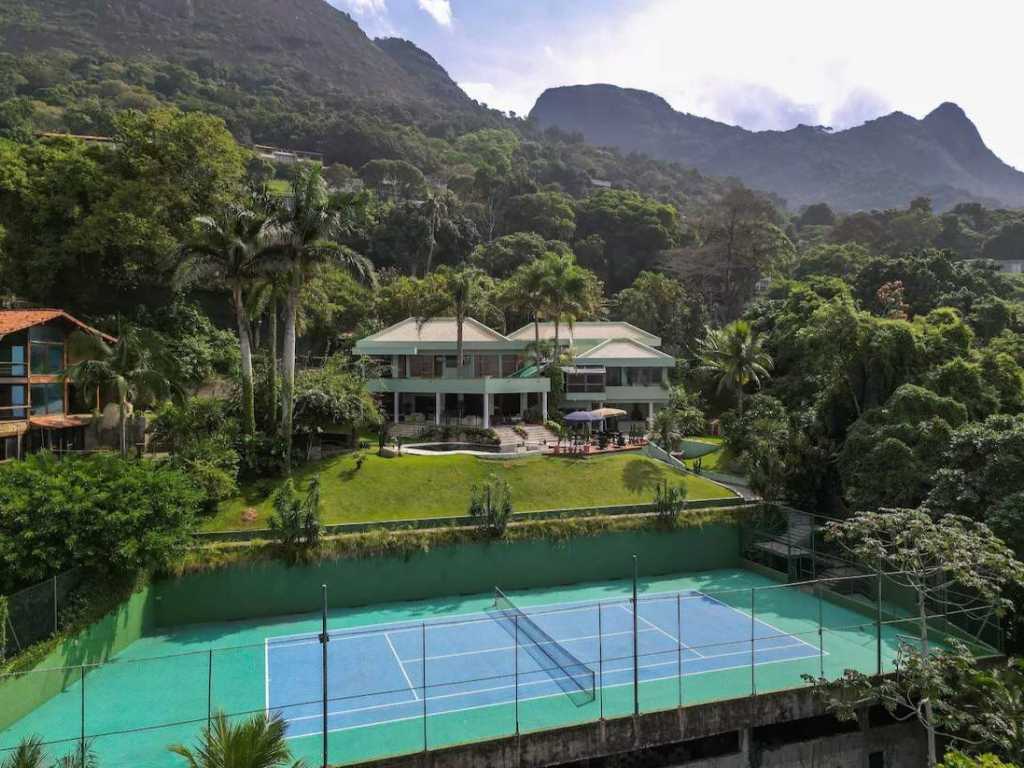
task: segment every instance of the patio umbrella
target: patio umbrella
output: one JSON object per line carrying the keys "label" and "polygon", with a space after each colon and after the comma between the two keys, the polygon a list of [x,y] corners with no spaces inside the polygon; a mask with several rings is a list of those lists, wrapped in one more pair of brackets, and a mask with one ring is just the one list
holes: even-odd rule
{"label": "patio umbrella", "polygon": [[598,416],[603,419],[626,416],[628,415],[627,411],[617,408],[603,407],[590,412]]}
{"label": "patio umbrella", "polygon": [[564,421],[572,423],[590,423],[602,420],[602,417],[597,415],[593,412],[581,410],[567,414],[564,418]]}

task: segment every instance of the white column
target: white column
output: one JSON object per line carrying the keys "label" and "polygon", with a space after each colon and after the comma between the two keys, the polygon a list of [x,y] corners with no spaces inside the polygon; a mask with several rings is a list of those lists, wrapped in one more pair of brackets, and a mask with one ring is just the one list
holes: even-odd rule
{"label": "white column", "polygon": [[652,400],[649,404],[649,426],[653,428],[654,420],[654,403]]}
{"label": "white column", "polygon": [[441,425],[441,420],[443,401],[443,395],[438,391],[435,396],[435,425]]}
{"label": "white column", "polygon": [[542,419],[547,422],[548,419],[548,392],[541,392],[542,400]]}
{"label": "white column", "polygon": [[400,378],[402,373],[399,369],[399,365],[400,357],[397,355],[392,355],[392,378]]}
{"label": "white column", "polygon": [[393,420],[396,425],[399,421],[399,410],[400,394],[397,392],[394,393],[393,410]]}
{"label": "white column", "polygon": [[524,392],[520,394],[520,417],[525,416],[525,413],[528,408],[528,393]]}
{"label": "white column", "polygon": [[488,393],[484,393],[483,398],[483,429],[490,429],[491,403],[491,399],[492,395]]}

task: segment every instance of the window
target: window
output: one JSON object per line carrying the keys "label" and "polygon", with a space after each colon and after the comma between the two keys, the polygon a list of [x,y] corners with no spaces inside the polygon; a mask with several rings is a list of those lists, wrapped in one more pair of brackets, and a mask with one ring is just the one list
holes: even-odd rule
{"label": "window", "polygon": [[32,375],[59,375],[63,369],[63,359],[64,349],[63,344],[57,344],[46,342],[39,342],[33,341],[30,346],[30,366]]}
{"label": "window", "polygon": [[482,354],[477,356],[477,371],[476,375],[479,377],[490,376],[495,377],[499,375],[498,355],[494,354]]}
{"label": "window", "polygon": [[885,758],[885,753],[880,751],[870,753],[868,757],[868,764],[869,768],[885,768],[886,763]]}
{"label": "window", "polygon": [[607,369],[607,386],[623,386],[623,368],[611,367]]}
{"label": "window", "polygon": [[37,325],[29,329],[29,339],[32,341],[49,342],[63,345],[65,338],[64,333],[60,327],[55,325]]}
{"label": "window", "polygon": [[27,403],[26,386],[21,384],[5,384],[0,386],[0,421],[25,420],[28,416],[27,409],[24,407]]}
{"label": "window", "polygon": [[31,384],[31,412],[33,416],[52,415],[62,415],[64,411],[64,385],[60,383],[49,383],[45,384]]}
{"label": "window", "polygon": [[523,366],[523,358],[517,355],[504,355],[502,358],[502,365],[501,376],[506,378],[511,376]]}
{"label": "window", "polygon": [[22,332],[8,335],[0,339],[0,377],[27,377],[26,356],[26,334]]}

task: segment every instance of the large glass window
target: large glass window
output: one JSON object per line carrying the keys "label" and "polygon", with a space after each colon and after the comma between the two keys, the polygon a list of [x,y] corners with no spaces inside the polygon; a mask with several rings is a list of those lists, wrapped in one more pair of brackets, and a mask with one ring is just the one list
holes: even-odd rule
{"label": "large glass window", "polygon": [[0,384],[0,421],[23,420],[28,417],[26,406],[27,402],[26,386],[22,384]]}
{"label": "large glass window", "polygon": [[33,341],[30,346],[31,354],[31,372],[32,376],[41,375],[59,375],[63,369],[63,355],[64,351],[63,344],[45,343]]}
{"label": "large glass window", "polygon": [[27,377],[26,357],[27,353],[26,334],[22,332],[7,335],[0,339],[0,377]]}
{"label": "large glass window", "polygon": [[62,415],[64,411],[64,385],[60,383],[49,383],[45,384],[31,384],[31,411],[33,416],[52,415]]}
{"label": "large glass window", "polygon": [[490,376],[495,377],[499,375],[499,362],[498,355],[494,354],[481,354],[477,356],[477,368],[476,375],[479,377]]}
{"label": "large glass window", "polygon": [[29,336],[30,340],[35,341],[51,342],[61,344],[64,342],[64,332],[59,326],[53,325],[39,325],[32,327],[29,331]]}
{"label": "large glass window", "polygon": [[609,367],[607,370],[607,386],[623,386],[623,369],[618,367]]}

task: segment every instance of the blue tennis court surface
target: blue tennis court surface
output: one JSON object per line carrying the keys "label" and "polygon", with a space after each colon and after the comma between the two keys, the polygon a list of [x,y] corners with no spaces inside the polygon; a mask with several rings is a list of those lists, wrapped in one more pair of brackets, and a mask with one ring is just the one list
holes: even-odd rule
{"label": "blue tennis court surface", "polygon": [[[332,631],[328,651],[328,730],[337,731],[456,712],[577,693],[593,697],[593,685],[605,689],[632,685],[634,677],[634,606],[631,600],[616,600],[524,608],[527,621],[542,630],[542,634],[515,632],[507,614],[493,612],[423,623],[380,624],[358,629]],[[819,646],[752,617],[750,613],[699,591],[641,597],[636,614],[637,666],[640,683],[735,669],[827,656]],[[289,738],[322,732],[322,698],[321,645],[315,633],[266,640],[266,708],[286,718]]]}

